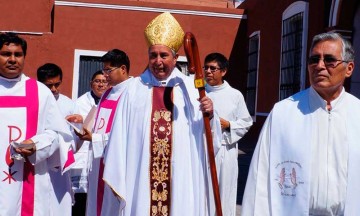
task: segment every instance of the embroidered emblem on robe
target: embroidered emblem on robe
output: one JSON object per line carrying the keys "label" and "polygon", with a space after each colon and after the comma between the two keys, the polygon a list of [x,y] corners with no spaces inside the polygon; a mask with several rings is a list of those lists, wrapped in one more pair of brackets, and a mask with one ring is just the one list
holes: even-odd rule
{"label": "embroidered emblem on robe", "polygon": [[151,195],[150,216],[166,216],[170,215],[170,211],[171,191],[170,187],[171,181],[171,176],[172,130],[172,122],[173,118],[172,114],[173,104],[171,99],[172,93],[172,88],[168,87],[153,87],[153,103],[151,121],[151,125],[150,164],[150,187]]}
{"label": "embroidered emblem on robe", "polygon": [[304,184],[304,183],[298,174],[302,167],[300,163],[292,161],[284,161],[276,165],[277,176],[275,179],[278,183],[279,188],[282,196],[285,196],[296,197],[296,188],[300,185]]}

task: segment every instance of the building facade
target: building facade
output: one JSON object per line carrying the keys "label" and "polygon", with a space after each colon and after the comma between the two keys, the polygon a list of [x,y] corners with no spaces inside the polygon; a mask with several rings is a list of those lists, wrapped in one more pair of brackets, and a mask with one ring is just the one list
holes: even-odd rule
{"label": "building facade", "polygon": [[[144,36],[144,29],[151,20],[161,13],[167,11],[173,14],[186,32],[192,32],[196,37],[200,50],[201,60],[210,52],[219,51],[229,56],[233,48],[233,44],[240,24],[245,17],[243,9],[234,9],[234,3],[226,0],[205,0],[197,1],[181,0],[174,3],[168,3],[164,0],[149,0],[135,1],[113,0],[88,0],[66,1],[40,0],[35,2],[21,0],[2,2],[2,13],[0,13],[0,31],[5,32],[9,31],[16,32],[28,41],[28,53],[26,57],[25,73],[29,76],[35,77],[37,67],[49,61],[57,64],[63,69],[64,75],[62,87],[63,93],[74,99],[89,89],[90,75],[103,66],[99,62],[99,57],[109,50],[115,48],[124,50],[129,56],[131,63],[131,75],[136,76],[142,73],[146,67],[148,62],[147,47]],[[180,49],[180,62],[187,62],[183,48]]]}

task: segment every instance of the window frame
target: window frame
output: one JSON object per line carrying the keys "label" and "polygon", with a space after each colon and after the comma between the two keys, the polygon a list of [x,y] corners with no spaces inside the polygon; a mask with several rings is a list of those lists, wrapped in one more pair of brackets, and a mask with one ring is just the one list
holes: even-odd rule
{"label": "window frame", "polygon": [[[258,115],[257,110],[258,90],[259,71],[260,55],[260,49],[261,51],[260,44],[260,39],[261,39],[260,35],[260,31],[256,31],[251,34],[250,35],[248,39],[249,46],[248,53],[248,59],[247,78],[246,91],[245,96],[245,100],[246,104],[251,116],[252,116],[254,122],[256,122],[256,116]],[[249,84],[249,80],[250,54],[250,40],[255,37],[257,37],[257,52],[256,69],[255,76],[256,76],[255,80],[255,84],[254,91],[255,91],[254,106],[253,114],[251,114],[251,110],[249,108],[248,104],[249,100],[248,95]]]}
{"label": "window frame", "polygon": [[282,76],[283,46],[284,42],[283,40],[284,24],[283,26],[284,20],[285,20],[300,13],[303,13],[302,28],[302,41],[301,60],[300,85],[299,83],[300,87],[299,91],[304,90],[305,88],[306,77],[307,65],[307,57],[306,59],[307,53],[307,47],[308,25],[308,14],[309,9],[308,2],[302,1],[297,1],[288,6],[284,11],[282,15],[281,26],[282,26],[281,35],[280,59],[279,68],[279,85],[278,96],[279,100],[285,99],[287,97],[281,98],[281,87],[282,83],[281,80]]}
{"label": "window frame", "polygon": [[72,93],[72,98],[73,100],[77,99],[77,98],[82,95],[78,95],[78,89],[80,73],[80,59],[82,56],[95,57],[102,57],[105,53],[106,55],[106,51],[85,50],[79,49],[75,49],[74,52],[74,63],[73,74]]}

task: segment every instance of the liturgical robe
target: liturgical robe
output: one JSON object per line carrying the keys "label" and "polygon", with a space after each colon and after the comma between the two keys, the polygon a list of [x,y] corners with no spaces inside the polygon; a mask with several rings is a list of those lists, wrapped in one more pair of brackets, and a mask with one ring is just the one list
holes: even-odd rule
{"label": "liturgical robe", "polygon": [[[89,158],[90,156],[88,151],[90,143],[89,141],[83,141],[77,140],[77,144],[81,147],[76,151],[75,156],[75,164],[70,171],[73,189],[75,193],[87,193],[88,187],[88,172]],[[85,120],[92,107],[97,106],[95,100],[92,95],[91,91],[85,93],[76,100],[75,103],[74,114],[80,114]]]}
{"label": "liturgical robe", "polygon": [[[0,76],[0,118],[2,122],[0,125],[0,139],[1,143],[0,166],[1,171],[0,194],[0,215],[28,216],[32,215],[39,216],[43,215],[46,216],[57,214],[51,209],[51,196],[49,191],[56,187],[50,180],[48,170],[59,166],[62,172],[66,171],[71,163],[68,159],[68,154],[71,144],[72,138],[67,125],[58,108],[54,97],[48,88],[44,85],[23,75],[15,79],[7,79]],[[25,160],[11,160],[10,155],[13,150],[9,147],[9,143],[13,141],[21,142],[26,139],[32,139],[36,145],[36,152]]]}
{"label": "liturgical robe", "polygon": [[281,216],[296,215],[341,215],[350,216],[359,214],[360,186],[358,179],[360,178],[360,101],[343,90],[339,97],[331,102],[331,110],[327,110],[326,103],[311,86],[310,88],[276,104],[267,119],[260,135],[251,163],[242,206],[242,216],[257,215],[261,216],[272,215]]}
{"label": "liturgical robe", "polygon": [[[52,195],[53,205],[51,208],[54,215],[63,216],[72,216],[72,208],[70,208],[74,202],[73,197],[73,193],[71,180],[70,175],[70,171],[68,172],[62,173],[60,168],[49,169],[50,178],[53,186]],[[64,95],[60,94],[56,101],[62,116],[64,118],[69,115],[73,114],[74,110],[74,103],[71,99]],[[76,149],[73,141],[73,149]],[[70,127],[69,128],[70,131]]]}
{"label": "liturgical robe", "polygon": [[[208,164],[206,157],[204,130],[202,114],[199,108],[198,93],[193,84],[194,80],[184,75],[179,70],[175,69],[165,81],[158,81],[148,69],[139,77],[135,78],[121,98],[116,112],[105,155],[105,167],[103,179],[112,189],[117,194],[123,208],[122,215],[150,215],[150,209],[162,211],[162,215],[180,216],[187,215],[209,215],[209,202],[208,197],[213,194],[208,189],[207,174]],[[150,176],[157,174],[156,169],[160,164],[150,164],[150,154],[152,154],[150,143],[150,139],[153,134],[152,127],[152,119],[153,95],[154,89],[162,87],[173,87],[171,98],[173,106],[172,111],[172,129],[171,134],[167,134],[172,143],[158,148],[164,148],[164,154],[169,154],[170,149],[171,158],[169,159],[171,171],[161,176],[157,175],[158,179],[170,177],[171,194],[157,194],[151,191]],[[212,121],[214,144],[218,150],[220,144],[221,130],[219,119],[215,117]],[[162,199],[163,203],[158,202],[159,206],[150,206],[151,199]],[[170,206],[164,204],[170,201]],[[166,128],[161,128],[166,132]],[[161,116],[153,116],[156,118]],[[152,149],[156,151],[160,149]]]}
{"label": "liturgical robe", "polygon": [[107,90],[104,94],[99,103],[96,118],[92,135],[92,140],[89,151],[91,160],[90,158],[89,184],[87,201],[86,214],[87,216],[114,215],[119,211],[119,202],[109,187],[102,180],[104,168],[103,161],[103,153],[108,141],[108,135],[111,129],[112,124],[118,101],[129,83],[134,79],[130,78]]}
{"label": "liturgical robe", "polygon": [[222,137],[221,146],[216,155],[216,165],[219,184],[221,202],[223,215],[230,216],[236,216],[236,210],[237,187],[238,177],[238,141],[247,133],[253,122],[246,105],[243,96],[240,91],[231,87],[226,80],[221,85],[217,86],[206,85],[206,91],[208,95],[212,100],[214,105],[214,109],[220,117],[226,119],[230,124],[230,128],[222,130]]}

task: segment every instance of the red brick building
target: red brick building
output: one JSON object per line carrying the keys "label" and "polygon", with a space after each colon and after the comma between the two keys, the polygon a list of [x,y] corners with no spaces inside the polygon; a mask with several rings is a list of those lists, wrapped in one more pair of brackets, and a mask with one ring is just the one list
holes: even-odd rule
{"label": "red brick building", "polygon": [[[30,76],[35,77],[37,68],[48,61],[58,64],[64,71],[64,81],[62,85],[62,92],[70,97],[75,98],[88,88],[89,77],[97,68],[101,68],[95,57],[101,56],[107,51],[113,48],[119,48],[128,53],[131,61],[131,75],[136,76],[143,71],[147,64],[147,47],[143,32],[148,23],[159,14],[166,11],[171,12],[183,27],[184,31],[191,31],[196,36],[200,50],[201,59],[210,52],[219,51],[229,56],[234,46],[240,24],[245,17],[242,9],[235,9],[233,4],[223,0],[203,0],[199,1],[179,0],[174,4],[164,0],[148,0],[136,1],[114,0],[88,0],[66,1],[40,0],[33,2],[21,0],[17,1],[7,1],[1,3],[2,11],[0,15],[0,31],[16,31],[28,41],[28,53],[26,57],[25,73]],[[182,47],[180,53],[180,61],[187,61]]]}
{"label": "red brick building", "polygon": [[[86,0],[66,1],[40,0],[33,2],[20,0],[2,2],[2,11],[0,15],[0,31],[16,31],[28,41],[28,54],[26,58],[25,73],[35,78],[36,68],[47,62],[55,62],[65,71],[62,93],[76,99],[81,92],[87,90],[89,75],[102,66],[96,58],[102,55],[109,49],[118,48],[127,52],[131,61],[131,75],[138,76],[147,65],[147,49],[143,32],[147,24],[156,16],[165,11],[171,12],[182,26],[184,30],[193,32],[197,39],[201,60],[210,52],[221,52],[230,58],[230,71],[225,78],[233,86],[239,89],[244,95],[255,122],[249,133],[242,139],[240,147],[251,152],[256,142],[261,127],[274,103],[308,86],[306,59],[312,37],[318,33],[326,31],[335,31],[346,35],[353,43],[358,53],[360,53],[360,3],[355,0],[327,0],[323,1],[313,0],[302,1],[290,0],[275,1],[253,0],[238,1],[218,0],[181,0],[171,3],[165,0],[143,0],[139,1],[113,0]],[[346,88],[357,96],[360,96],[360,66],[357,60],[354,74],[346,84]],[[180,61],[187,62],[182,47],[180,53]]]}

